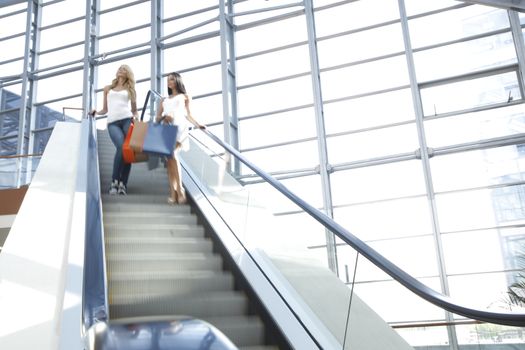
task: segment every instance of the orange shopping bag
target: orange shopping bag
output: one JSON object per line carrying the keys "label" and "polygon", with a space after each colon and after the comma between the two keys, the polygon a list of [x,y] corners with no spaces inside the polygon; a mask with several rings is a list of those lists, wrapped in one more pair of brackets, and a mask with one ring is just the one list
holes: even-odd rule
{"label": "orange shopping bag", "polygon": [[134,127],[134,121],[132,121],[129,128],[122,147],[123,158],[125,163],[133,163],[147,161],[148,159],[148,155],[142,152],[137,152],[130,147],[130,142],[132,135]]}

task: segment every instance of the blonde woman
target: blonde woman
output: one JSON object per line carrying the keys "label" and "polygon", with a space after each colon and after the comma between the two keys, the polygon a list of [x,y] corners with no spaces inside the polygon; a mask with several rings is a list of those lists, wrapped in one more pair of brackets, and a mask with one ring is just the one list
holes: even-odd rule
{"label": "blonde woman", "polygon": [[111,139],[116,148],[114,159],[112,177],[112,181],[110,185],[109,194],[114,195],[118,194],[123,195],[127,195],[127,184],[132,164],[128,164],[123,161],[122,150],[123,143],[133,118],[138,118],[138,114],[136,100],[135,82],[134,75],[130,67],[126,65],[121,65],[117,70],[116,75],[111,84],[104,87],[103,108],[99,111],[93,110],[92,114],[104,115],[107,114],[107,128]]}
{"label": "blonde woman", "polygon": [[173,204],[177,203],[181,204],[186,202],[186,196],[183,188],[178,157],[178,152],[188,141],[189,122],[198,128],[204,129],[206,127],[200,124],[193,118],[190,108],[190,98],[187,93],[181,75],[175,72],[168,75],[167,84],[169,96],[161,100],[156,116],[156,122],[172,123],[178,127],[176,139],[176,146],[172,156],[167,158],[167,169],[170,188],[168,203]]}

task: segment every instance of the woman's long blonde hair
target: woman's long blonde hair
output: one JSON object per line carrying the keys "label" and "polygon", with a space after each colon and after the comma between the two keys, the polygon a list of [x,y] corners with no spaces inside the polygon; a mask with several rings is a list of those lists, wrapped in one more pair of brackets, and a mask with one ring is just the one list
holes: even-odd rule
{"label": "woman's long blonde hair", "polygon": [[[136,101],[136,97],[135,82],[134,74],[130,67],[128,65],[124,64],[119,67],[119,69],[122,68],[126,71],[126,76],[125,80],[123,84],[128,92],[131,101]],[[116,87],[118,83],[118,79],[116,76],[112,81],[110,88],[112,89]]]}

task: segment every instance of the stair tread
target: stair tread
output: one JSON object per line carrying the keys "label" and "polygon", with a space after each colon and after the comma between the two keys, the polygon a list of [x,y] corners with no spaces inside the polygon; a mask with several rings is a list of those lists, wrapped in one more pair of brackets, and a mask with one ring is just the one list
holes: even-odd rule
{"label": "stair tread", "polygon": [[193,252],[186,252],[184,253],[179,253],[175,254],[169,253],[162,254],[156,253],[149,253],[135,254],[132,258],[128,255],[121,255],[117,254],[108,256],[108,261],[131,261],[129,260],[138,261],[160,261],[164,262],[169,261],[192,260],[205,260],[213,258],[221,259],[220,255],[216,254]]}
{"label": "stair tread", "polygon": [[175,236],[163,237],[150,236],[146,237],[141,236],[121,237],[116,237],[106,237],[105,240],[106,244],[192,244],[196,243],[200,244],[207,243],[205,244],[211,243],[209,240],[203,237],[188,237],[184,236],[180,237]]}
{"label": "stair tread", "polygon": [[[156,302],[160,301],[167,302],[180,302],[178,301],[191,302],[197,301],[205,303],[209,302],[213,299],[227,299],[246,300],[246,296],[243,292],[232,290],[212,290],[198,293],[175,295],[162,295],[152,296],[146,300],[142,299],[143,302]],[[112,300],[111,305],[114,306],[128,303],[132,301],[136,302],[137,298],[131,300],[131,294],[117,294],[112,296]]]}
{"label": "stair tread", "polygon": [[110,281],[141,281],[164,280],[170,280],[175,278],[182,279],[192,279],[215,278],[232,277],[230,272],[206,270],[193,270],[191,271],[157,271],[135,272],[117,272],[112,274],[109,278]]}

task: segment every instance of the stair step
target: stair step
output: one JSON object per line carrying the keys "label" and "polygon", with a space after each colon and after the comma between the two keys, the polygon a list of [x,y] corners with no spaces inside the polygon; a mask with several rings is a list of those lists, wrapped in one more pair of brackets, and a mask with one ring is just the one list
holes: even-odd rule
{"label": "stair step", "polygon": [[108,213],[104,215],[104,223],[109,225],[116,224],[125,223],[126,225],[145,224],[151,223],[155,225],[157,224],[164,225],[191,224],[197,225],[197,217],[189,214],[181,214],[151,213],[147,212],[145,213]]}
{"label": "stair step", "polygon": [[109,213],[121,213],[119,212],[134,213],[132,214],[144,212],[157,213],[184,214],[190,214],[191,210],[189,206],[185,205],[168,205],[165,203],[152,204],[144,205],[144,203],[134,202],[129,202],[125,200],[123,201],[115,201],[111,203],[104,203],[103,207],[104,215],[106,215]]}
{"label": "stair step", "polygon": [[127,226],[123,227],[117,224],[115,225],[111,225],[105,226],[105,236],[108,237],[181,237],[204,237],[204,229],[202,226],[192,225],[179,225],[161,228],[152,226],[144,227],[131,227]]}
{"label": "stair step", "polygon": [[125,196],[119,195],[110,195],[103,189],[105,188],[103,185],[102,195],[103,207],[109,203],[131,203],[140,204],[145,206],[151,204],[161,204],[166,206],[170,208],[177,207],[188,207],[188,211],[191,207],[187,204],[179,204],[174,206],[167,204],[168,188],[165,189],[166,192],[161,194],[146,193],[142,194],[130,192]]}
{"label": "stair step", "polygon": [[265,343],[264,325],[258,316],[231,316],[229,317],[217,317],[201,318],[205,321],[213,325],[226,335],[237,347],[261,345]]}
{"label": "stair step", "polygon": [[187,295],[154,296],[149,298],[143,297],[134,299],[113,297],[112,303],[110,309],[111,316],[119,318],[126,317],[130,317],[147,316],[152,314],[159,315],[185,315],[197,318],[213,317],[236,316],[242,315],[248,311],[248,302],[244,293],[235,291],[212,291],[207,293]]}
{"label": "stair step", "polygon": [[122,239],[118,238],[106,238],[106,250],[109,250],[106,255],[110,256],[114,254],[120,255],[125,254],[131,255],[139,253],[187,253],[191,252],[212,253],[213,245],[211,241],[203,239],[194,239],[189,237],[179,238],[160,239],[156,240],[147,239],[139,238],[131,240],[126,238]]}
{"label": "stair step", "polygon": [[194,254],[190,253],[173,255],[161,255],[157,253],[147,255],[145,254],[129,256],[114,255],[108,256],[107,262],[108,266],[108,272],[111,274],[115,273],[136,272],[145,272],[153,270],[162,271],[180,271],[203,270],[220,271],[222,268],[222,258],[220,255],[202,254]]}
{"label": "stair step", "polygon": [[164,297],[172,295],[185,295],[195,293],[202,293],[205,291],[222,291],[233,290],[233,276],[229,273],[213,271],[214,272],[199,271],[162,273],[158,271],[135,274],[128,274],[116,273],[109,276],[108,279],[111,285],[110,292],[110,304],[113,304],[113,297],[117,300],[121,300],[124,298],[134,299],[138,296],[146,298],[159,297]]}
{"label": "stair step", "polygon": [[172,224],[150,223],[140,223],[134,224],[126,222],[121,222],[105,223],[104,221],[104,227],[105,231],[120,230],[138,230],[146,232],[151,230],[156,231],[160,230],[163,231],[169,230],[173,230],[174,233],[180,230],[199,230],[200,226],[193,224]]}

